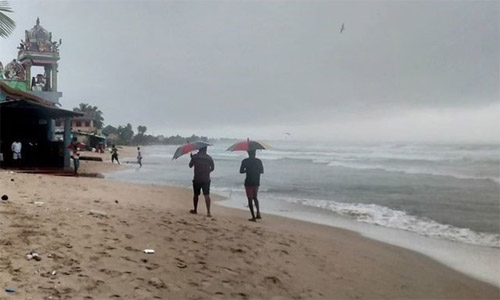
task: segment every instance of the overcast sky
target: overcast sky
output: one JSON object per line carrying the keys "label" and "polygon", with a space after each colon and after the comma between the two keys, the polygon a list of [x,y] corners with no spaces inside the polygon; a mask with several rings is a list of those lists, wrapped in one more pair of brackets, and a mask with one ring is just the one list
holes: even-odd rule
{"label": "overcast sky", "polygon": [[[38,16],[42,26],[52,33],[53,41],[61,38],[58,87],[63,93],[62,107],[69,110],[83,102],[98,106],[104,113],[105,123],[115,126],[131,123],[136,131],[137,125],[145,125],[151,134],[253,138],[257,139],[288,138],[304,139],[321,137],[334,140],[361,141],[470,141],[475,142],[500,141],[500,1],[161,1],[103,1],[9,0],[14,13],[8,15],[18,23],[15,32],[1,41],[0,58],[4,66],[17,56],[17,47],[26,29],[32,29]],[[346,29],[340,33],[342,23]]]}

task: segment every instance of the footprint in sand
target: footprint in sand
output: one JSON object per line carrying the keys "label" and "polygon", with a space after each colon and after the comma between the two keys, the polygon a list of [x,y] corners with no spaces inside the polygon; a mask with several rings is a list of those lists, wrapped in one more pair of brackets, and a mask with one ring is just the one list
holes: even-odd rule
{"label": "footprint in sand", "polygon": [[151,263],[151,264],[144,267],[148,270],[154,270],[159,268],[160,266],[160,265],[153,263]]}
{"label": "footprint in sand", "polygon": [[246,294],[241,292],[239,293],[231,293],[231,297],[234,299],[249,299],[249,296]]}
{"label": "footprint in sand", "polygon": [[117,277],[123,274],[122,273],[122,272],[114,270],[108,269],[100,269],[99,271],[112,277]]}
{"label": "footprint in sand", "polygon": [[122,256],[120,257],[128,261],[132,262],[137,263],[137,261],[132,259],[133,258],[131,258],[127,256]]}
{"label": "footprint in sand", "polygon": [[125,247],[124,249],[128,251],[137,252],[138,250],[133,248],[129,246]]}

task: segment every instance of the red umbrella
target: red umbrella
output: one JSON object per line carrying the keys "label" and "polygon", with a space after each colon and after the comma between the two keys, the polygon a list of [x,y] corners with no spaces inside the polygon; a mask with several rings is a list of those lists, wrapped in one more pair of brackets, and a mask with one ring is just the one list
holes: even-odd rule
{"label": "red umbrella", "polygon": [[181,156],[187,153],[212,145],[207,142],[201,141],[197,141],[191,143],[189,142],[183,145],[178,147],[175,152],[172,159],[176,159]]}
{"label": "red umbrella", "polygon": [[264,150],[270,148],[270,146],[262,142],[246,139],[248,140],[238,142],[230,146],[226,151],[251,151],[260,149]]}

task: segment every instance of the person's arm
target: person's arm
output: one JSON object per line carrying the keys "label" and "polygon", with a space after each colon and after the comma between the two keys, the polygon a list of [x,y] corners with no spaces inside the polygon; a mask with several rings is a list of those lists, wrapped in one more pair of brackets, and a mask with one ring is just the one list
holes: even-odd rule
{"label": "person's arm", "polygon": [[243,160],[240,167],[240,174],[246,173],[246,167],[244,162],[246,161]]}
{"label": "person's arm", "polygon": [[192,155],[191,158],[191,159],[189,163],[189,168],[192,168],[194,165],[194,159]]}
{"label": "person's arm", "polygon": [[262,162],[259,160],[260,166],[260,173],[263,174],[264,172],[264,170]]}
{"label": "person's arm", "polygon": [[210,172],[214,171],[215,168],[213,159],[210,159]]}

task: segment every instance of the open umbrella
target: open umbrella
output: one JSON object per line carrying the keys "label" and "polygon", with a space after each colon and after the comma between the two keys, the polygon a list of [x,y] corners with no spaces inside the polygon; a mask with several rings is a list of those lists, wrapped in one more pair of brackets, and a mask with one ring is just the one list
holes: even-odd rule
{"label": "open umbrella", "polygon": [[251,151],[260,149],[265,150],[263,149],[268,149],[271,147],[270,146],[262,142],[246,139],[248,140],[238,142],[230,146],[226,151]]}
{"label": "open umbrella", "polygon": [[196,141],[194,142],[189,142],[183,145],[178,147],[175,152],[172,159],[176,159],[181,156],[187,153],[212,145],[207,142],[201,141]]}

